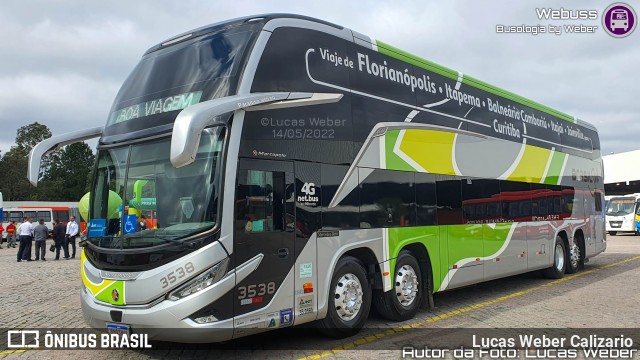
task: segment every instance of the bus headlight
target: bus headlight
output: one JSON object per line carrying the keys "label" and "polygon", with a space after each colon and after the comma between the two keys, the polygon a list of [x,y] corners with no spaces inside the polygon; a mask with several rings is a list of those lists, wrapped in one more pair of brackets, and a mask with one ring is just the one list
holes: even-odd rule
{"label": "bus headlight", "polygon": [[176,290],[172,291],[169,295],[168,298],[175,301],[188,296],[205,289],[219,281],[226,273],[228,262],[228,258],[216,264],[212,267],[188,282],[184,285]]}

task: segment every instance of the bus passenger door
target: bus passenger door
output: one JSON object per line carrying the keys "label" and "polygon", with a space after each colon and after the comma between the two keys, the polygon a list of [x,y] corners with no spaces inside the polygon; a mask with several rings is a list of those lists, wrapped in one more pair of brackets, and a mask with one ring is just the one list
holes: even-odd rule
{"label": "bus passenger door", "polygon": [[[249,159],[240,159],[235,204],[234,268],[240,269],[245,265],[250,273],[244,278],[237,277],[234,293],[234,325],[236,334],[253,328],[278,327],[287,326],[293,324],[293,291],[294,277],[287,277],[294,263],[294,230],[295,226],[294,207],[293,162]],[[238,270],[237,276],[242,276],[242,271]],[[259,263],[255,270],[249,270]],[[243,316],[251,312],[251,316]]]}

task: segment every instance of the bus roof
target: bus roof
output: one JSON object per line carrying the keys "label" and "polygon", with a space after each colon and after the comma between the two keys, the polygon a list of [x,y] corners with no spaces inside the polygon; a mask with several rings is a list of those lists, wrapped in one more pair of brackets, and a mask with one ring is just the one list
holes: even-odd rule
{"label": "bus roof", "polygon": [[363,35],[358,32],[324,20],[302,15],[282,13],[271,13],[242,17],[212,24],[180,34],[150,48],[145,54],[155,51],[163,47],[172,45],[209,33],[223,29],[246,24],[252,24],[261,23],[264,27],[270,20],[283,19],[293,19],[304,20],[328,26],[338,30],[348,30],[352,35],[352,43],[358,40],[371,42],[380,53],[457,81],[462,73],[462,83],[487,92],[513,101],[554,116],[571,123],[577,123],[596,131],[595,126],[587,122],[519,95],[500,88],[450,68],[438,64],[400,49],[381,41],[377,41],[372,38],[362,39]]}

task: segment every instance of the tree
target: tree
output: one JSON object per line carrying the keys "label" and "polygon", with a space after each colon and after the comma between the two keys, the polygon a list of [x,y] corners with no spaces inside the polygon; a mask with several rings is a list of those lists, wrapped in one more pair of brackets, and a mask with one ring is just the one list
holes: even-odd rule
{"label": "tree", "polygon": [[[35,196],[35,189],[27,180],[28,155],[35,144],[47,138],[51,137],[51,132],[47,126],[37,122],[21,127],[17,130],[16,143],[0,160],[0,191],[6,201],[29,200]],[[46,159],[43,159],[43,163],[46,167]]]}
{"label": "tree", "polygon": [[17,130],[16,143],[17,147],[23,150],[28,154],[35,145],[45,139],[50,138],[52,134],[49,128],[45,125],[41,124],[35,121],[34,123],[21,127]]}
{"label": "tree", "polygon": [[27,180],[27,154],[21,148],[13,147],[0,159],[0,191],[3,195],[4,201],[29,200],[34,188]]}
{"label": "tree", "polygon": [[17,130],[16,143],[0,160],[0,191],[6,201],[32,200],[51,201],[78,201],[89,190],[95,157],[89,146],[84,143],[75,143],[54,151],[42,159],[40,172],[41,176],[37,188],[33,187],[27,179],[28,154],[37,143],[51,136],[51,132],[47,126],[36,122],[22,127]]}
{"label": "tree", "polygon": [[39,184],[37,198],[38,200],[59,201],[78,201],[88,190],[88,185],[89,177],[95,160],[95,156],[90,148],[85,142],[71,144],[60,150],[51,154],[49,158],[48,166],[45,170],[42,180]]}

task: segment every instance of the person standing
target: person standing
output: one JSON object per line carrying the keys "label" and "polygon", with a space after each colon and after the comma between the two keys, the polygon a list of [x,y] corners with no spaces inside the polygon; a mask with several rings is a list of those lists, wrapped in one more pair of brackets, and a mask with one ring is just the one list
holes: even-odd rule
{"label": "person standing", "polygon": [[31,245],[33,237],[33,229],[32,220],[33,219],[29,218],[21,224],[18,228],[18,234],[20,238],[20,244],[18,250],[17,257],[17,261],[21,263],[21,260],[33,261],[31,258]]}
{"label": "person standing", "polygon": [[15,248],[16,236],[16,232],[17,228],[15,224],[15,221],[11,221],[8,225],[6,229],[7,233],[7,246]]}
{"label": "person standing", "polygon": [[4,232],[4,226],[3,228],[1,221],[0,223],[0,249],[2,249],[2,241],[3,243],[2,235]]}
{"label": "person standing", "polygon": [[56,218],[55,223],[53,230],[53,240],[55,245],[56,253],[55,260],[59,260],[60,253],[60,249],[63,248],[64,252],[64,258],[69,258],[68,249],[69,248],[63,247],[63,243],[65,242],[66,228],[64,224],[60,222]]}
{"label": "person standing", "polygon": [[39,219],[39,224],[35,226],[33,232],[34,232],[35,246],[35,260],[37,261],[39,260],[46,261],[45,257],[46,253],[46,240],[49,234],[49,230],[45,224],[43,219]]}
{"label": "person standing", "polygon": [[137,227],[137,231],[142,231],[147,229],[146,217],[143,215],[141,215]]}
{"label": "person standing", "polygon": [[69,254],[68,245],[71,244],[72,248],[72,253],[71,258],[75,258],[76,250],[76,238],[79,233],[79,225],[75,220],[75,216],[71,216],[66,228],[66,240],[65,247],[65,259],[69,259]]}

